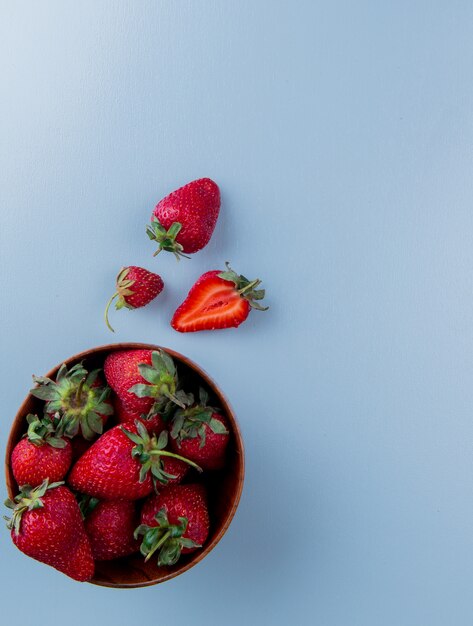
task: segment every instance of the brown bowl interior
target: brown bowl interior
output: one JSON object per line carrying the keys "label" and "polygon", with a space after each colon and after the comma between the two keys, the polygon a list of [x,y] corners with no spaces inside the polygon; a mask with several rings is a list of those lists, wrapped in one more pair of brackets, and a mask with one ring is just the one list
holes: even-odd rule
{"label": "brown bowl interior", "polygon": [[[169,567],[158,567],[152,559],[146,564],[140,554],[116,560],[97,562],[94,578],[90,582],[94,584],[111,587],[132,588],[156,584],[172,578],[182,573],[203,559],[214,547],[225,533],[235,513],[240,499],[244,477],[244,452],[241,434],[234,414],[227,400],[215,383],[200,367],[185,357],[167,348],[164,348],[175,360],[184,389],[195,393],[203,382],[210,395],[210,403],[219,406],[228,419],[231,427],[231,436],[227,453],[227,462],[225,468],[218,472],[204,472],[197,480],[205,483],[208,493],[211,524],[209,539],[204,547],[193,554],[183,555],[176,565]],[[12,450],[25,432],[25,418],[28,413],[42,412],[43,402],[28,394],[17,414],[12,425],[7,445],[5,464],[7,491],[11,499],[17,494],[18,488],[13,476],[10,464]],[[64,361],[68,366],[82,360],[87,368],[102,367],[105,356],[113,351],[124,349],[156,349],[161,346],[135,343],[123,343],[102,346],[76,355]],[[54,377],[59,369],[59,365],[47,373],[47,377]],[[192,474],[188,481],[192,480]]]}

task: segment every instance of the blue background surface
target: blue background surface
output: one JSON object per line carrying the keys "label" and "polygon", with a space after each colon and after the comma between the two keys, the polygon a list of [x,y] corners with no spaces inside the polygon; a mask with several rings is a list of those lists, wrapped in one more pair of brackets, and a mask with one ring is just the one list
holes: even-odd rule
{"label": "blue background surface", "polygon": [[[473,6],[469,1],[329,2],[238,1],[10,2],[0,1],[1,136],[0,169],[1,234],[1,444],[34,373],[41,374],[70,354],[113,340],[155,342],[181,351],[202,365],[226,391],[240,419],[247,450],[247,478],[240,508],[226,537],[206,560],[184,575],[161,586],[128,592],[77,584],[18,553],[5,532],[1,533],[2,620],[9,622],[20,603],[23,625],[63,623],[101,625],[139,621],[166,624],[315,624],[323,626],[461,626],[473,623],[472,373],[473,339],[472,153],[473,149]],[[270,312],[253,314],[239,330],[180,335],[169,327],[169,317],[195,279],[204,271],[221,267],[228,258],[241,273],[264,279]],[[155,202],[171,190],[199,176],[212,176],[222,188],[222,214],[208,248],[178,266],[173,257],[154,259],[144,228]],[[116,335],[112,337],[100,318],[120,265],[138,263],[163,274],[167,291],[145,310],[113,315]]]}

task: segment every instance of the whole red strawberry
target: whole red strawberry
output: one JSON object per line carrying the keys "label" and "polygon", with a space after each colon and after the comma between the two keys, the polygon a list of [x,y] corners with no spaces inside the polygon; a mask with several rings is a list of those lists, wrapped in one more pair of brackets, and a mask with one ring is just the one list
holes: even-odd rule
{"label": "whole red strawberry", "polygon": [[123,350],[110,353],[106,358],[104,364],[104,372],[108,383],[115,392],[126,410],[131,413],[139,415],[165,411],[171,402],[184,408],[185,394],[177,390],[178,381],[176,368],[172,358],[163,350],[137,349],[139,350]]}
{"label": "whole red strawberry", "polygon": [[99,501],[89,497],[85,514],[85,529],[90,541],[93,556],[95,560],[109,560],[129,555],[139,550],[139,542],[133,537],[137,522],[137,515],[135,502],[130,500],[117,500]]}
{"label": "whole red strawberry", "polygon": [[140,420],[145,426],[148,431],[157,435],[165,429],[165,422],[161,414],[152,412],[149,414],[142,414],[135,412],[129,411],[118,397],[115,397],[113,402],[117,421],[121,424],[133,424],[136,419]]}
{"label": "whole red strawberry", "polygon": [[220,192],[216,183],[208,178],[202,178],[191,182],[173,192],[160,201],[153,211],[151,225],[147,227],[147,233],[150,239],[158,242],[159,247],[155,255],[162,250],[173,252],[178,260],[187,253],[195,253],[207,245],[213,233],[218,218],[220,207]]}
{"label": "whole red strawberry", "polygon": [[153,495],[144,503],[141,516],[141,525],[135,530],[135,536],[143,535],[140,550],[146,561],[158,550],[158,566],[175,564],[182,554],[193,552],[204,545],[209,533],[209,517],[204,486],[197,484],[170,486],[164,489],[157,495]]}
{"label": "whole red strawberry", "polygon": [[38,386],[29,391],[32,395],[46,402],[44,412],[50,415],[59,414],[62,420],[64,434],[72,438],[80,432],[85,439],[91,440],[103,431],[103,426],[108,416],[113,413],[113,408],[108,398],[111,389],[104,385],[99,375],[101,370],[88,372],[80,362],[68,369],[65,363],[60,367],[55,380],[45,377],[32,377]]}
{"label": "whole red strawberry", "polygon": [[246,320],[251,309],[266,310],[268,307],[262,307],[258,301],[264,298],[265,290],[261,289],[254,289],[262,282],[258,279],[251,281],[233,271],[227,262],[227,271],[214,270],[204,273],[193,286],[184,302],[178,307],[171,321],[171,327],[180,332],[190,332],[237,327]]}
{"label": "whole red strawberry", "polygon": [[7,500],[6,505],[14,511],[8,523],[14,544],[25,554],[55,568],[78,581],[86,581],[92,578],[94,571],[94,564],[90,543],[85,531],[79,507],[72,492],[61,483],[50,483],[46,480],[38,488],[24,487],[14,501]]}
{"label": "whole red strawberry", "polygon": [[108,313],[110,306],[114,299],[118,297],[115,307],[118,310],[123,308],[134,309],[144,307],[159,295],[163,289],[164,285],[162,278],[158,275],[138,266],[129,266],[121,269],[116,280],[116,292],[110,299],[107,304],[105,311],[105,322],[110,330],[114,331],[109,322],[108,317]]}
{"label": "whole red strawberry", "polygon": [[178,482],[182,479],[190,465],[201,471],[197,464],[165,449],[168,441],[167,432],[163,431],[158,438],[149,434],[143,424],[138,419],[134,425],[126,426],[118,425],[107,431],[80,457],[70,472],[68,482],[73,489],[100,499],[112,499],[123,498],[134,500],[142,498],[150,494],[155,486]]}
{"label": "whole red strawberry", "polygon": [[225,453],[229,438],[229,433],[227,419],[214,408],[207,405],[208,395],[204,389],[200,389],[200,401],[185,409],[179,409],[175,414],[172,421],[170,435],[170,444],[172,449],[197,463],[205,470],[214,470],[221,469],[225,462]]}
{"label": "whole red strawberry", "polygon": [[61,436],[56,430],[60,424],[60,420],[56,417],[52,419],[45,417],[41,419],[36,415],[29,414],[26,418],[29,426],[26,434],[13,449],[11,460],[13,474],[19,486],[28,485],[32,487],[39,486],[46,478],[51,482],[61,481],[67,473],[72,461],[72,447],[69,440]]}

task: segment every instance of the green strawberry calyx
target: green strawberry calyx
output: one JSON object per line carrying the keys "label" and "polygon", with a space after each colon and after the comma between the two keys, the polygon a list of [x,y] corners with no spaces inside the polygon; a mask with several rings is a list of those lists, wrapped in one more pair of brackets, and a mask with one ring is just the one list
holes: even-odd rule
{"label": "green strawberry calyx", "polygon": [[127,277],[131,268],[127,267],[123,267],[118,274],[116,281],[116,291],[112,296],[107,303],[104,315],[104,317],[107,327],[113,332],[115,332],[109,321],[108,315],[109,309],[115,298],[119,298],[115,304],[116,311],[123,308],[134,309],[134,308],[127,300],[127,298],[135,293],[131,288],[136,281],[128,279]]}
{"label": "green strawberry calyx", "polygon": [[219,273],[218,277],[224,280],[234,283],[236,290],[240,296],[246,299],[252,308],[263,311],[267,310],[270,307],[264,307],[259,304],[259,301],[265,297],[265,289],[256,289],[262,282],[259,278],[251,281],[244,276],[236,273],[230,266],[228,260],[226,263],[227,270]]}
{"label": "green strawberry calyx", "polygon": [[80,430],[85,439],[90,440],[103,432],[103,422],[102,417],[113,414],[113,408],[107,400],[111,390],[108,386],[98,386],[96,382],[100,370],[98,369],[88,372],[81,363],[77,363],[70,369],[64,364],[60,367],[55,380],[45,377],[32,377],[37,386],[29,391],[33,396],[45,401],[45,414],[60,414],[63,425],[63,434],[68,437],[74,437]]}
{"label": "green strawberry calyx", "polygon": [[188,395],[181,390],[177,389],[178,381],[176,368],[173,359],[163,350],[154,350],[151,356],[152,360],[152,364],[140,363],[138,366],[139,374],[148,382],[133,385],[128,391],[140,398],[154,398],[155,402],[152,409],[154,413],[159,412],[167,413],[169,410],[169,402],[175,404],[184,409],[188,403]]}
{"label": "green strawberry calyx", "polygon": [[170,524],[164,507],[159,510],[155,516],[156,526],[150,526],[143,524],[139,525],[134,532],[135,539],[142,535],[143,539],[140,548],[140,552],[145,558],[145,562],[149,560],[153,554],[159,550],[158,561],[158,566],[168,566],[173,565],[177,562],[181,555],[182,548],[199,548],[203,546],[184,536],[188,525],[188,519],[185,517],[179,517],[179,524]]}
{"label": "green strawberry calyx", "polygon": [[12,518],[4,517],[7,522],[7,528],[14,531],[17,536],[20,531],[22,517],[25,512],[45,507],[42,498],[50,488],[52,489],[64,484],[64,481],[49,483],[49,479],[45,479],[40,485],[34,488],[28,485],[21,486],[19,494],[13,500],[9,499],[5,500],[5,505],[12,510]]}
{"label": "green strawberry calyx", "polygon": [[208,406],[208,395],[204,388],[199,388],[199,403],[194,404],[192,397],[192,405],[184,409],[177,410],[172,420],[171,437],[180,445],[183,440],[187,439],[200,438],[199,448],[203,448],[206,440],[206,427],[210,428],[214,434],[228,435],[229,433],[222,421],[212,416],[219,411],[214,407]]}
{"label": "green strawberry calyx", "polygon": [[163,430],[157,438],[156,435],[150,435],[141,421],[137,419],[135,422],[137,432],[131,432],[123,426],[120,427],[124,434],[135,444],[130,455],[141,463],[139,480],[141,484],[145,479],[150,471],[155,489],[160,485],[166,485],[170,480],[176,477],[163,469],[163,457],[171,457],[177,459],[186,463],[200,472],[202,472],[202,468],[194,462],[182,456],[169,451],[165,449],[168,443],[168,432]]}
{"label": "green strawberry calyx", "polygon": [[28,425],[27,433],[24,436],[33,444],[37,446],[48,444],[55,448],[61,449],[67,446],[67,440],[64,438],[63,423],[58,412],[53,416],[45,416],[41,419],[35,414],[28,414],[26,418]]}
{"label": "green strawberry calyx", "polygon": [[179,261],[181,257],[190,258],[189,256],[183,253],[183,246],[175,240],[182,228],[182,224],[179,222],[173,222],[168,230],[161,224],[156,216],[152,216],[151,225],[147,225],[146,232],[150,240],[156,241],[159,245],[153,256],[158,255],[163,250],[168,251],[173,253],[178,261]]}

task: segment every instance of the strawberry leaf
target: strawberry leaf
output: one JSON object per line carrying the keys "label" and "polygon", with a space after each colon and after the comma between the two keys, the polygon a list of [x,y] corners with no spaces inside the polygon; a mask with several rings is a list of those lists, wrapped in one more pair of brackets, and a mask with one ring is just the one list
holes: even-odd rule
{"label": "strawberry leaf", "polygon": [[133,394],[140,398],[144,398],[148,397],[152,398],[156,397],[155,392],[156,388],[149,385],[143,384],[136,384],[131,387],[128,391]]}
{"label": "strawberry leaf", "polygon": [[161,450],[162,450],[167,446],[168,440],[168,432],[164,429],[160,434],[157,443],[157,448]]}
{"label": "strawberry leaf", "polygon": [[226,428],[224,424],[219,420],[218,419],[212,418],[209,423],[209,426],[214,433],[217,434],[223,434],[221,435],[229,434],[229,432]]}

